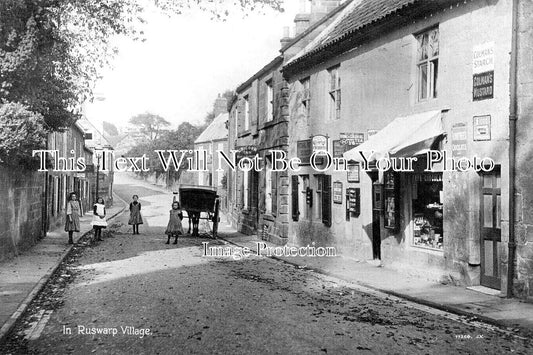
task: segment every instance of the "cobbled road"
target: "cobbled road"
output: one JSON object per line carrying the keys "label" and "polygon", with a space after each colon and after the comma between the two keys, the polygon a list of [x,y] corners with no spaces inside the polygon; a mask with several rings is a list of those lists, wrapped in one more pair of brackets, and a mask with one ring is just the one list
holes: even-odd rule
{"label": "cobbled road", "polygon": [[[0,346],[0,353],[75,354],[374,354],[529,354],[533,352],[530,340],[455,321],[409,307],[403,301],[363,293],[325,276],[265,257],[252,257],[237,261],[230,258],[218,258],[202,256],[202,242],[208,239],[185,237],[180,239],[177,245],[167,245],[164,231],[172,195],[159,192],[142,183],[127,182],[115,184],[115,192],[128,201],[134,193],[139,195],[146,224],[140,227],[141,235],[131,235],[127,212],[113,222],[104,241],[92,246],[79,246],[34,304],[5,345]],[[31,326],[43,329],[29,336]],[[224,242],[209,240],[211,245]]]}

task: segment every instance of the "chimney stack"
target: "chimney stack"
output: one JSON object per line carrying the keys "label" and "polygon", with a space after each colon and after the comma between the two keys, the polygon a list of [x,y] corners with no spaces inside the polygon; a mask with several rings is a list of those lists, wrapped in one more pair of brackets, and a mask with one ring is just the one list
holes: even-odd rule
{"label": "chimney stack", "polygon": [[295,36],[299,35],[309,28],[312,24],[316,22],[322,18],[327,14],[340,5],[344,1],[340,0],[300,0],[300,13],[296,15],[294,20],[295,26]]}
{"label": "chimney stack", "polygon": [[221,114],[227,113],[228,112],[227,107],[227,99],[219,94],[216,100],[215,101],[213,110],[214,114],[215,118],[216,117]]}

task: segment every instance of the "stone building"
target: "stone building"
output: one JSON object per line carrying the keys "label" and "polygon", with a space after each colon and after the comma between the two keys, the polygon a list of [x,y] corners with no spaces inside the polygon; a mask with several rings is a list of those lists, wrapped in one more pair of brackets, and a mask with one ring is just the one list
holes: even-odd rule
{"label": "stone building", "polygon": [[[518,0],[465,1],[370,0],[351,2],[334,22],[284,66],[283,73],[290,86],[289,156],[299,156],[304,162],[300,171],[291,173],[291,219],[288,242],[295,244],[312,243],[336,247],[342,254],[363,260],[380,258],[382,265],[433,279],[466,286],[479,285],[498,290],[504,295],[531,296],[532,245],[528,243],[530,179],[526,174],[529,155],[527,112],[530,107],[531,85],[530,74],[531,22],[526,19],[532,8],[531,2]],[[513,178],[509,155],[513,139],[508,128],[514,105],[518,105],[516,165],[517,179]],[[410,171],[385,171],[381,157],[418,158]],[[316,151],[350,160],[344,169],[326,168],[327,155],[319,153],[315,168],[309,166],[309,156]],[[432,149],[445,153],[447,158],[427,169],[427,152]],[[453,160],[473,163],[474,157],[491,159],[475,165],[479,171],[451,165]],[[512,61],[516,55],[524,69],[519,71],[517,86]],[[509,206],[516,206],[516,223],[509,223]],[[517,241],[516,256],[507,257],[513,248],[513,240]],[[514,182],[517,194],[509,194]],[[361,152],[367,154],[368,164],[361,157]],[[519,45],[512,46],[516,37]]]}
{"label": "stone building", "polygon": [[[90,169],[81,172],[67,171],[54,171],[50,170],[42,173],[47,183],[44,190],[46,210],[46,231],[65,225],[65,210],[68,197],[71,192],[76,193],[81,204],[83,212],[91,210],[94,203],[94,198],[93,193],[95,184],[95,180],[91,179],[92,175]],[[58,150],[58,156],[66,160],[71,157],[83,157],[86,164],[90,166],[93,159],[93,151],[85,145],[85,131],[77,122],[70,129],[63,132],[54,132],[49,134],[48,139],[48,150]],[[73,169],[73,167],[64,166],[62,161],[58,166],[61,170],[66,169]]]}
{"label": "stone building", "polygon": [[[39,239],[44,237],[48,231],[64,225],[65,219],[65,208],[68,194],[73,191],[79,196],[84,212],[89,210],[93,203],[91,192],[94,187],[94,181],[88,172],[60,171],[53,171],[50,165],[48,171],[38,171],[14,170],[0,167],[0,194],[4,197],[5,205],[0,214],[0,222],[4,227],[0,233],[0,261],[10,258],[37,243]],[[58,166],[59,170],[74,169],[67,159],[73,157],[77,158],[83,157],[88,165],[92,160],[93,152],[85,146],[85,130],[77,123],[62,132],[54,132],[49,134],[47,138],[47,150],[57,150],[59,157],[65,158]]]}
{"label": "stone building", "polygon": [[[194,149],[197,151],[206,151],[205,157],[200,156],[199,166],[203,166],[203,159],[206,158],[206,163],[207,171],[193,172],[198,177],[194,184],[205,186],[215,187],[221,200],[221,206],[224,210],[227,205],[226,193],[228,169],[228,166],[224,163],[220,165],[217,151],[221,151],[228,155],[228,130],[227,125],[228,117],[228,113],[222,113],[227,110],[227,104],[224,98],[219,97],[216,102],[222,102],[217,110],[215,104],[215,110],[218,115],[214,119],[212,123],[206,128],[194,142]],[[190,171],[183,174],[192,174]]]}
{"label": "stone building", "polygon": [[251,158],[257,154],[262,165],[249,171],[238,169],[229,175],[228,181],[229,203],[229,218],[239,231],[249,234],[258,233],[264,239],[279,244],[286,244],[288,235],[289,213],[289,183],[287,171],[273,171],[273,151],[288,153],[288,86],[281,73],[281,69],[284,63],[310,43],[314,37],[327,27],[350,1],[339,6],[340,1],[301,1],[301,12],[294,18],[295,28],[293,38],[289,34],[290,30],[286,29],[281,42],[280,54],[237,88],[234,100],[229,105],[229,151],[235,151],[237,160]]}

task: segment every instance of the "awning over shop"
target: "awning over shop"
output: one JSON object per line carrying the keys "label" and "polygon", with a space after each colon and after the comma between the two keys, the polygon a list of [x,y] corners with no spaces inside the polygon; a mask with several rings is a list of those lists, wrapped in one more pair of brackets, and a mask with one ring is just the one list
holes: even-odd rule
{"label": "awning over shop", "polygon": [[442,115],[440,110],[426,112],[403,117],[398,117],[377,133],[360,145],[344,153],[344,159],[362,162],[363,160],[361,153],[363,153],[368,161],[377,160],[387,156],[396,157],[407,157],[425,154],[431,147],[437,138],[445,133],[442,122]]}

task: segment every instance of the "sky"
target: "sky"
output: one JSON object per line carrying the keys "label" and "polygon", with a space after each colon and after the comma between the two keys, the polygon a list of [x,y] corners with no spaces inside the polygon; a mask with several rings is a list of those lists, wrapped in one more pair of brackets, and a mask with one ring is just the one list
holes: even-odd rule
{"label": "sky", "polygon": [[279,54],[280,40],[285,26],[293,27],[293,20],[298,8],[297,0],[285,0],[285,12],[281,13],[270,10],[245,16],[236,10],[225,22],[212,20],[209,14],[196,11],[170,17],[152,8],[146,15],[147,23],[143,28],[147,41],[137,42],[124,38],[116,39],[119,55],[114,59],[112,67],[103,71],[103,78],[97,83],[95,92],[100,99],[87,104],[86,113],[89,120],[98,125],[104,120],[121,127],[128,126],[128,120],[134,115],[147,112],[158,114],[171,122],[173,128],[186,121],[196,124],[202,123],[206,113],[210,111],[218,93],[235,88],[254,74]]}

